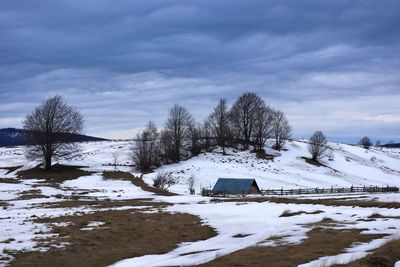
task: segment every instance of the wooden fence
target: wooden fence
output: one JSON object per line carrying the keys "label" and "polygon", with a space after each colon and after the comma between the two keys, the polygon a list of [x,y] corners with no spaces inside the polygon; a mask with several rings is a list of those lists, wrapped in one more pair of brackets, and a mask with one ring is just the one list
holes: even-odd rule
{"label": "wooden fence", "polygon": [[323,194],[346,193],[366,193],[364,192],[371,193],[394,192],[399,192],[399,188],[392,186],[381,186],[383,187],[375,186],[368,186],[358,187],[352,186],[350,187],[340,187],[322,188],[290,189],[272,189],[260,190],[262,195],[293,195],[316,194]]}
{"label": "wooden fence", "polygon": [[[270,195],[281,196],[294,195],[317,194],[324,194],[347,193],[374,193],[395,192],[399,192],[399,188],[397,187],[386,185],[388,186],[368,186],[358,187],[354,186],[348,187],[342,187],[320,188],[311,188],[301,189],[303,188],[295,189],[261,189],[259,193],[261,195]],[[239,195],[244,196],[250,194],[245,192],[241,194],[232,194],[228,192],[223,193],[219,192],[216,194],[211,190],[203,188],[202,193],[203,196],[222,196]]]}

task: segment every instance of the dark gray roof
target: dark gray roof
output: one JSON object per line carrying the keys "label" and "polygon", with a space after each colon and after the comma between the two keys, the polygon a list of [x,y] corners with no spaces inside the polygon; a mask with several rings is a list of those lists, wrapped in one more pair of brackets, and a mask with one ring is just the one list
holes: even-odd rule
{"label": "dark gray roof", "polygon": [[251,189],[252,185],[256,185],[254,186],[259,190],[258,186],[255,180],[256,179],[246,178],[219,178],[217,182],[214,186],[212,190],[215,193],[231,193],[236,194],[247,193]]}

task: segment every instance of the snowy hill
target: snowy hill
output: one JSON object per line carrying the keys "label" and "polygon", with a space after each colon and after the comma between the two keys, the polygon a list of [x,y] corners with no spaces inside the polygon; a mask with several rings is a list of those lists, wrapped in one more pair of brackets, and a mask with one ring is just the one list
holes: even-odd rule
{"label": "snowy hill", "polygon": [[[197,193],[203,187],[212,187],[219,177],[240,178],[255,178],[261,188],[292,188],[344,186],[385,185],[400,186],[400,149],[374,148],[368,150],[355,146],[331,143],[334,150],[334,161],[326,159],[321,161],[325,166],[317,166],[307,163],[303,157],[309,157],[306,142],[294,141],[286,144],[284,149],[278,153],[274,160],[258,159],[255,154],[248,151],[227,150],[227,155],[223,156],[218,148],[212,152],[204,153],[185,161],[179,163],[163,166],[152,173],[144,175],[144,180],[150,184],[157,173],[161,171],[170,172],[177,179],[177,184],[169,189],[174,192],[186,194],[188,190],[187,181],[192,174],[195,178],[195,188]],[[116,151],[119,169],[139,174],[131,165],[129,154],[131,143],[124,141],[113,142],[105,141],[103,142],[91,142],[82,144],[83,152],[82,156],[74,160],[60,163],[75,165],[87,166],[91,169],[109,169],[114,162],[113,155]],[[33,166],[37,163],[30,163],[25,160],[22,147],[14,148],[0,148],[0,168],[21,165]],[[268,153],[276,152],[267,150]]]}

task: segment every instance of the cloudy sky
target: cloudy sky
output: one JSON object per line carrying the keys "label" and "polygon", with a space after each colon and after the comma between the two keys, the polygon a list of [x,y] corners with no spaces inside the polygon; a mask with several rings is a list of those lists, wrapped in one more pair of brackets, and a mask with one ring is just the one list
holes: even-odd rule
{"label": "cloudy sky", "polygon": [[86,134],[113,138],[129,138],[150,119],[162,127],[169,107],[175,103],[187,106],[197,120],[202,121],[221,96],[231,104],[242,92],[253,91],[263,97],[268,104],[286,113],[294,130],[294,137],[307,137],[317,129],[323,130],[331,141],[355,142],[365,135],[384,141],[400,141],[400,0],[377,1],[325,1],[207,0],[191,1],[59,0],[2,0],[0,4],[0,127],[21,127],[24,116],[49,96],[59,94],[82,111],[86,119]]}

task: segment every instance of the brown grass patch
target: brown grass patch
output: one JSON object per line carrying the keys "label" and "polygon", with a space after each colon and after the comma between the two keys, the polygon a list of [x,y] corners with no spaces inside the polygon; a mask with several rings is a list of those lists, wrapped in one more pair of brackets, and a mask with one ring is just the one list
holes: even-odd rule
{"label": "brown grass patch", "polygon": [[290,245],[285,245],[273,247],[253,247],[241,250],[219,258],[201,266],[269,266],[273,267],[286,266],[294,266],[315,260],[323,256],[332,255],[336,255],[340,253],[345,249],[349,247],[355,242],[367,242],[377,238],[381,238],[383,235],[360,234],[361,230],[356,229],[348,230],[327,229],[318,227],[309,232],[309,237],[300,244]]}
{"label": "brown grass patch", "polygon": [[41,195],[41,190],[37,189],[30,189],[32,190],[23,191],[19,193],[18,192],[18,196],[17,200],[27,200],[39,198],[47,198],[49,197],[42,194]]}
{"label": "brown grass patch", "polygon": [[304,157],[300,157],[303,159],[309,164],[319,167],[329,167],[327,166],[326,165],[321,163],[318,161],[314,160],[310,158]]}
{"label": "brown grass patch", "polygon": [[288,217],[295,216],[303,214],[318,214],[323,213],[323,211],[319,210],[311,212],[307,212],[303,211],[291,212],[290,210],[286,210],[278,217]]}
{"label": "brown grass patch", "polygon": [[76,179],[82,176],[87,176],[93,174],[94,172],[85,171],[79,168],[83,168],[86,166],[81,166],[63,165],[55,164],[52,169],[48,170],[43,169],[38,166],[34,168],[27,170],[18,171],[17,174],[18,178],[27,179],[45,179],[48,181],[55,183],[60,183],[66,180]]}
{"label": "brown grass patch", "polygon": [[128,172],[116,171],[104,171],[103,173],[103,177],[107,179],[126,180],[130,181],[136,186],[140,187],[142,190],[154,193],[158,195],[171,196],[176,195],[176,194],[166,191],[150,186],[144,182],[141,178],[135,176]]}
{"label": "brown grass patch", "polygon": [[256,198],[225,198],[227,199],[218,198],[212,199],[211,202],[260,202],[258,203],[265,202],[279,203],[290,204],[308,204],[315,205],[338,206],[349,206],[366,207],[387,208],[391,208],[400,209],[400,202],[379,202],[371,200],[366,200],[366,201],[350,199],[351,200],[343,199],[302,199],[296,198],[274,197],[260,197]]}
{"label": "brown grass patch", "polygon": [[394,240],[373,251],[373,253],[364,258],[350,263],[345,265],[334,265],[337,266],[360,267],[360,266],[389,267],[393,267],[396,262],[400,260],[400,240]]}
{"label": "brown grass patch", "polygon": [[18,166],[4,167],[2,167],[0,169],[2,169],[7,170],[6,174],[8,174],[22,167],[22,165]]}
{"label": "brown grass patch", "polygon": [[19,183],[19,180],[18,180],[14,178],[0,178],[0,183],[10,183],[15,184]]}
{"label": "brown grass patch", "polygon": [[39,205],[45,208],[63,208],[80,207],[105,208],[111,208],[131,206],[149,206],[157,208],[163,208],[173,204],[162,202],[154,202],[149,198],[144,198],[142,199],[116,200],[102,200],[92,199],[93,200],[72,199],[60,202],[44,203]]}
{"label": "brown grass patch", "polygon": [[[16,259],[10,263],[10,266],[105,266],[123,259],[152,254],[165,253],[176,248],[179,243],[188,242],[207,239],[215,235],[215,231],[208,226],[203,225],[199,218],[193,215],[186,214],[154,213],[144,213],[128,211],[104,211],[80,216],[66,216],[55,218],[40,219],[37,221],[46,223],[63,222],[72,222],[70,226],[61,227],[53,226],[53,231],[59,234],[58,238],[53,239],[52,243],[71,242],[63,250],[52,247],[46,252],[28,252],[15,254]],[[97,221],[106,223],[99,228],[89,231],[82,231],[81,228],[86,226],[91,221]]]}

